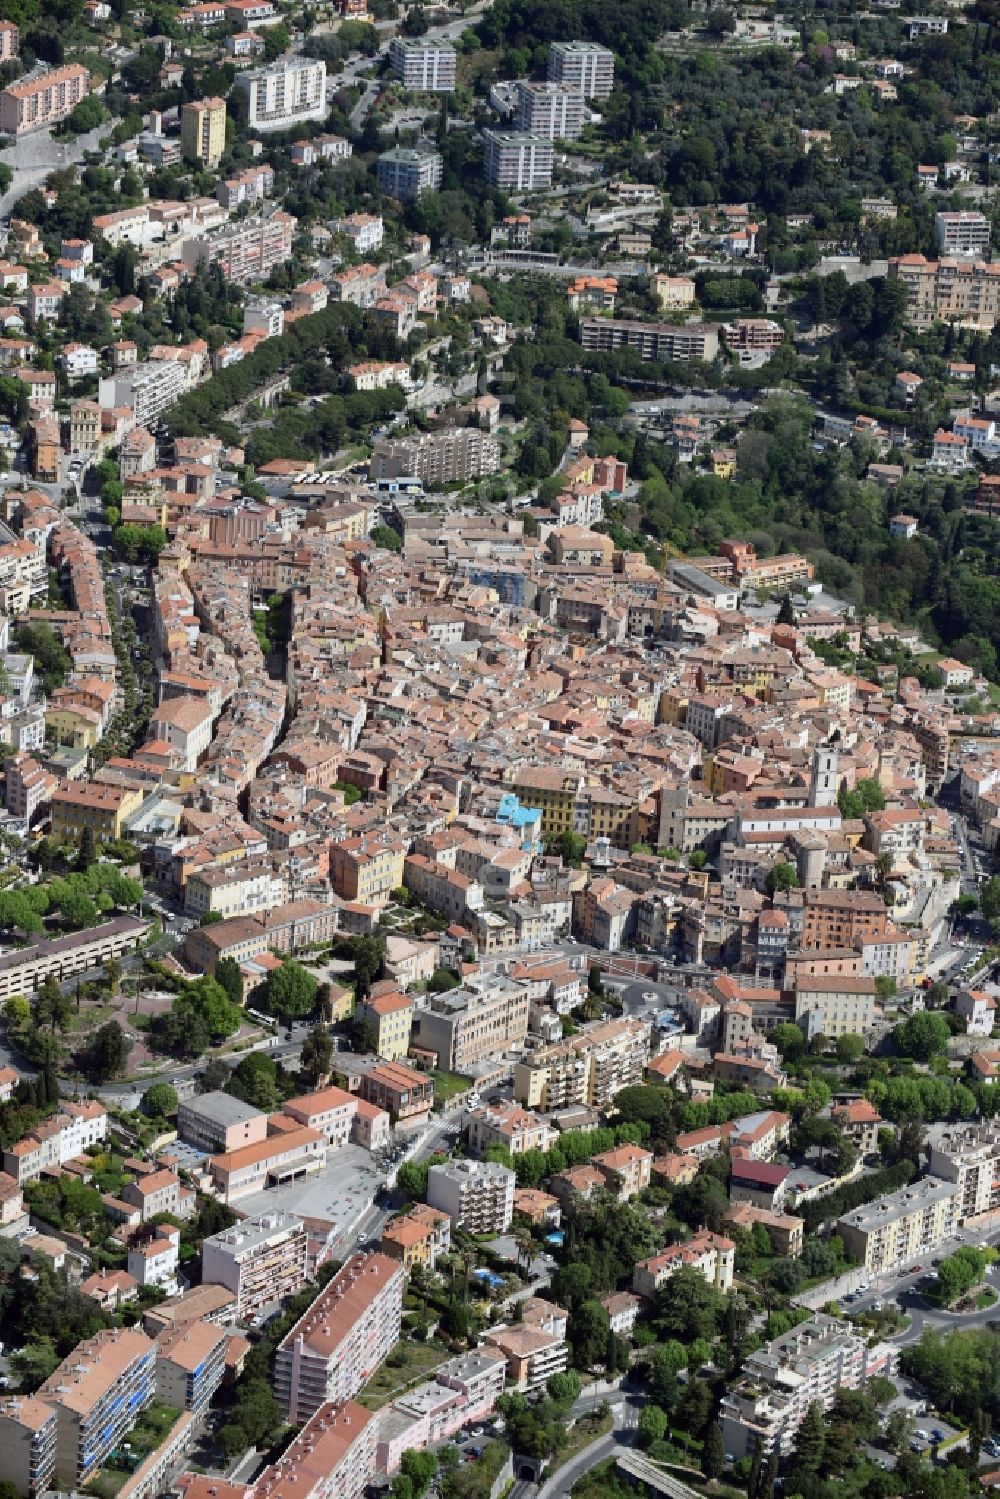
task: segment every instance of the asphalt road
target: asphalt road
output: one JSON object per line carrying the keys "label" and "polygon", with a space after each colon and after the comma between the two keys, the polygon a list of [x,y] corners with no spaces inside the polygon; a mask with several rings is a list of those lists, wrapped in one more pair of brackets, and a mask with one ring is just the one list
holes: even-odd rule
{"label": "asphalt road", "polygon": [[580,1452],[569,1462],[551,1474],[537,1491],[537,1499],[561,1499],[561,1496],[569,1495],[575,1483],[593,1468],[627,1450],[629,1445],[626,1434],[616,1429]]}
{"label": "asphalt road", "polygon": [[86,150],[97,150],[99,139],[110,133],[116,121],[108,120],[94,130],[74,139],[68,137],[55,141],[47,129],[21,137],[16,144],[0,152],[0,159],[12,168],[13,176],[10,188],[0,196],[0,218],[6,218],[21,197],[32,189],[41,186],[49,174],[81,160]]}

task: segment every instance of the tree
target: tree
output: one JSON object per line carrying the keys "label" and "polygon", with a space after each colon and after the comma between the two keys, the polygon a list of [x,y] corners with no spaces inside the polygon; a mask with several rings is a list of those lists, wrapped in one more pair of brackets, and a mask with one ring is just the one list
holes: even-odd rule
{"label": "tree", "polygon": [[428,982],[427,987],[430,993],[440,993],[447,992],[459,986],[459,978],[450,970],[443,967],[437,967]]}
{"label": "tree", "polygon": [[398,531],[386,524],[381,524],[373,527],[371,534],[371,540],[374,545],[397,553],[402,552],[403,542]]}
{"label": "tree", "polygon": [[58,1030],[64,1030],[68,1028],[73,1016],[73,1003],[69,995],[63,993],[57,980],[51,974],[42,984],[32,997],[31,1004],[33,1020],[37,1029],[41,1030],[47,1027],[53,1034]]}
{"label": "tree", "polygon": [[779,861],[770,869],[766,878],[766,885],[767,893],[773,898],[776,893],[792,890],[798,886],[798,878],[795,866],[785,861]]}
{"label": "tree", "polygon": [[151,1085],[143,1095],[143,1107],[145,1112],[151,1116],[164,1118],[174,1115],[177,1111],[179,1102],[177,1092],[172,1085],[165,1083]]}
{"label": "tree", "polygon": [[587,1299],[592,1287],[592,1274],[588,1265],[578,1262],[571,1262],[558,1269],[552,1279],[552,1292],[559,1304],[573,1310]]}
{"label": "tree", "polygon": [[794,626],[795,622],[795,614],[790,594],[786,592],[783,596],[779,608],[776,623],[780,625],[785,625]]}
{"label": "tree", "polygon": [[228,957],[223,957],[216,964],[214,972],[214,978],[234,1005],[242,1005],[244,994],[244,988],[241,970],[239,964],[235,959]]}
{"label": "tree", "polygon": [[96,1081],[106,1081],[119,1075],[124,1071],[132,1042],[117,1022],[112,1020],[107,1022],[99,1028],[90,1042],[83,1057],[83,1064],[87,1075]]}
{"label": "tree", "polygon": [[31,1007],[24,995],[17,994],[12,996],[5,1002],[3,1010],[4,1016],[10,1026],[15,1029],[23,1029],[29,1022],[31,1018]]}
{"label": "tree", "polygon": [[328,1032],[324,1026],[320,1025],[313,1028],[305,1039],[301,1048],[300,1063],[301,1071],[313,1085],[317,1085],[323,1078],[329,1076],[333,1055],[333,1044]]}
{"label": "tree", "polygon": [[317,979],[300,963],[291,958],[270,974],[266,990],[266,1002],[270,1011],[288,1023],[312,1013],[316,1002]]}
{"label": "tree", "polygon": [[785,1061],[794,1061],[803,1055],[805,1050],[805,1037],[800,1027],[792,1022],[782,1022],[774,1027],[771,1038]]}
{"label": "tree", "polygon": [[212,1058],[207,1063],[200,1079],[200,1091],[207,1092],[224,1090],[229,1081],[231,1075],[229,1066],[220,1058]]}
{"label": "tree", "polygon": [[262,1053],[256,1052],[243,1057],[230,1077],[226,1091],[263,1112],[273,1112],[280,1100],[279,1095],[276,1064]]}
{"label": "tree", "polygon": [[703,1443],[701,1461],[701,1470],[705,1478],[711,1482],[721,1477],[725,1466],[725,1451],[721,1429],[717,1423],[713,1422],[706,1431]]}
{"label": "tree", "polygon": [[654,1321],[666,1335],[690,1344],[697,1338],[714,1338],[724,1302],[719,1293],[707,1283],[703,1275],[691,1266],[682,1266],[657,1293],[654,1303]]}
{"label": "tree", "polygon": [[825,1430],[822,1409],[818,1402],[812,1402],[809,1407],[794,1439],[791,1467],[798,1483],[815,1477],[822,1463],[825,1443]]}
{"label": "tree", "polygon": [[638,1445],[645,1450],[664,1439],[668,1429],[668,1418],[666,1413],[656,1405],[645,1404],[640,1412],[637,1430]]}
{"label": "tree", "polygon": [[557,1406],[561,1406],[568,1410],[579,1396],[582,1387],[580,1376],[574,1371],[570,1370],[562,1373],[556,1373],[549,1377],[546,1385],[547,1393]]}
{"label": "tree", "polygon": [[943,1258],[937,1270],[935,1294],[942,1305],[949,1306],[970,1290],[981,1279],[986,1263],[986,1253],[972,1246],[964,1246],[953,1254]]}
{"label": "tree", "polygon": [[902,1055],[912,1057],[918,1061],[926,1062],[946,1051],[952,1033],[945,1018],[937,1013],[924,1011],[908,1017],[893,1033],[897,1047]]}
{"label": "tree", "polygon": [[122,974],[122,966],[120,960],[111,958],[104,965],[104,972],[112,998],[118,995]]}
{"label": "tree", "polygon": [[713,1400],[711,1388],[704,1379],[689,1379],[678,1407],[677,1414],[678,1424],[697,1438],[701,1437],[706,1428],[712,1408]]}
{"label": "tree", "polygon": [[846,1065],[855,1065],[865,1052],[865,1045],[862,1037],[852,1034],[846,1034],[837,1038],[835,1045],[835,1051],[838,1061]]}
{"label": "tree", "polygon": [[979,898],[982,914],[992,927],[996,928],[1000,921],[1000,876],[993,876],[982,885]]}
{"label": "tree", "polygon": [[418,1163],[411,1161],[406,1161],[400,1167],[397,1174],[397,1184],[399,1188],[410,1202],[421,1202],[425,1200],[427,1188],[428,1163]]}
{"label": "tree", "polygon": [[77,859],[77,868],[85,873],[94,863],[97,856],[96,841],[93,829],[89,826],[84,828],[80,838]]}
{"label": "tree", "polygon": [[586,849],[586,837],[570,830],[566,830],[553,839],[551,845],[551,852],[562,860],[567,867],[574,868],[580,868]]}
{"label": "tree", "polygon": [[579,1367],[587,1369],[600,1362],[607,1344],[609,1321],[607,1312],[600,1302],[594,1299],[583,1301],[570,1318],[568,1328],[568,1339],[572,1350],[574,1363]]}

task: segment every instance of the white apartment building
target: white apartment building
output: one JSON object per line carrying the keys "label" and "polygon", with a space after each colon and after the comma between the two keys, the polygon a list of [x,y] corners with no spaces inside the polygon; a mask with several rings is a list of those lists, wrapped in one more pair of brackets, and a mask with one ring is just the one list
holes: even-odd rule
{"label": "white apartment building", "polygon": [[577,90],[586,98],[606,99],[612,90],[614,82],[614,55],[612,51],[596,43],[576,40],[568,42],[553,42],[549,48],[547,74],[550,81],[566,85]]}
{"label": "white apartment building", "polygon": [[133,411],[136,426],[147,426],[185,393],[187,381],[184,365],[178,360],[148,360],[122,368],[111,375],[99,380],[99,402],[103,408],[128,407]]}
{"label": "white apartment building", "polygon": [[300,1291],[307,1279],[307,1235],[302,1221],[292,1214],[278,1209],[247,1220],[204,1240],[202,1252],[202,1282],[223,1285],[236,1296],[235,1315],[252,1323],[262,1309]]}
{"label": "white apartment building", "polygon": [[385,1254],[355,1253],[329,1282],[282,1341],[276,1353],[274,1380],[275,1394],[293,1424],[307,1419],[327,1401],[339,1402],[352,1399],[381,1364],[399,1338],[405,1273],[403,1266]]}
{"label": "white apartment building", "polygon": [[453,92],[456,85],[456,55],[454,47],[445,42],[430,41],[423,38],[394,37],[390,44],[388,57],[391,68],[407,89],[423,92]]}
{"label": "white apartment building", "polygon": [[584,121],[583,95],[576,89],[560,83],[550,82],[520,81],[516,84],[517,126],[520,131],[542,135],[549,139],[578,139],[582,132]]}
{"label": "white apartment building", "polygon": [[432,1166],[428,1171],[427,1204],[448,1214],[454,1226],[472,1233],[505,1233],[512,1220],[516,1178],[514,1172],[496,1162],[473,1160],[455,1160]]}
{"label": "white apartment building", "polygon": [[949,1128],[931,1145],[929,1153],[929,1170],[935,1177],[956,1185],[955,1220],[957,1225],[1000,1206],[1000,1182],[997,1178],[1000,1161],[1000,1130],[994,1122]]}
{"label": "white apartment building", "polygon": [[551,184],[554,155],[552,140],[541,134],[525,132],[504,132],[488,129],[483,131],[484,147],[484,170],[486,178],[492,185],[514,191],[527,192],[548,188]]}
{"label": "white apartment building", "polygon": [[287,884],[266,862],[251,860],[236,860],[229,863],[217,863],[203,866],[190,873],[184,887],[184,910],[200,918],[209,913],[217,914],[224,919],[270,909],[287,899]]}
{"label": "white apartment building", "polygon": [[95,1101],[80,1103],[67,1100],[62,1102],[59,1112],[35,1125],[26,1136],[3,1152],[3,1170],[20,1183],[38,1176],[47,1167],[57,1167],[82,1154],[90,1147],[105,1139],[107,1132],[107,1112],[101,1104]]}
{"label": "white apartment building", "polygon": [[725,1451],[737,1459],[757,1451],[787,1455],[791,1450],[795,1435],[812,1403],[829,1410],[841,1388],[860,1389],[871,1377],[891,1375],[898,1360],[898,1352],[885,1342],[869,1347],[866,1339],[837,1319],[818,1313],[752,1354],[745,1363],[742,1380],[723,1397],[720,1414]]}
{"label": "white apartment building", "polygon": [[949,211],[937,213],[935,217],[935,236],[938,249],[947,255],[968,255],[988,257],[990,241],[990,221],[983,213],[972,211]]}
{"label": "white apartment building", "polygon": [[244,333],[260,333],[266,338],[278,337],[282,334],[284,327],[284,309],[280,301],[261,297],[249,297],[243,306],[243,325]]}
{"label": "white apartment building", "polygon": [[909,40],[916,40],[926,36],[942,36],[948,33],[948,17],[943,15],[926,15],[909,18]]}
{"label": "white apartment building", "polygon": [[264,68],[248,70],[236,75],[236,88],[245,108],[247,123],[250,128],[262,131],[289,129],[308,120],[323,120],[326,115],[326,66],[325,61],[289,55]]}
{"label": "white apartment building", "polygon": [[384,222],[381,215],[357,212],[342,219],[333,221],[330,226],[335,233],[342,234],[349,238],[356,253],[364,255],[378,250],[382,245],[384,238]]}

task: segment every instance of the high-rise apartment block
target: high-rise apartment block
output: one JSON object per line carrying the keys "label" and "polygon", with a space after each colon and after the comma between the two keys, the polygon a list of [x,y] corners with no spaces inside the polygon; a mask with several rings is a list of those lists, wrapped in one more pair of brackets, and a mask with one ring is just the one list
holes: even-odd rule
{"label": "high-rise apartment block", "polygon": [[983,213],[975,211],[946,211],[935,214],[935,236],[937,248],[946,255],[962,255],[988,257],[990,241],[990,221]]}
{"label": "high-rise apartment block", "polygon": [[576,140],[582,132],[584,120],[583,95],[574,88],[553,82],[520,81],[516,86],[517,124],[519,130],[544,136],[550,140],[559,139]]}
{"label": "high-rise apartment block", "polygon": [[302,1221],[293,1215],[279,1209],[243,1221],[204,1240],[202,1251],[202,1282],[222,1285],[235,1293],[237,1317],[253,1321],[263,1308],[299,1291],[307,1279],[307,1236]]}
{"label": "high-rise apartment block", "polygon": [[165,1330],[156,1339],[156,1393],[159,1401],[178,1410],[189,1411],[196,1417],[203,1417],[225,1374],[229,1335],[216,1324],[199,1319]]}
{"label": "high-rise apartment block", "polygon": [[499,974],[477,976],[468,985],[431,998],[427,1007],[417,1012],[419,1045],[437,1053],[439,1066],[445,1070],[465,1071],[476,1063],[501,1055],[512,1048],[521,1046],[527,1034],[529,1019],[529,991],[527,986]]}
{"label": "high-rise apartment block", "polygon": [[412,201],[418,199],[424,192],[436,190],[441,185],[443,170],[443,159],[437,151],[426,149],[397,147],[379,157],[377,164],[377,180],[382,190],[401,201]]}
{"label": "high-rise apartment block", "polygon": [[454,1227],[461,1228],[470,1233],[505,1233],[510,1226],[516,1180],[514,1172],[496,1162],[467,1159],[449,1161],[429,1167],[427,1193],[428,1204],[448,1214]]}
{"label": "high-rise apartment block", "polygon": [[720,1418],[726,1452],[738,1459],[760,1450],[764,1455],[789,1453],[796,1433],[812,1403],[829,1410],[841,1388],[860,1389],[871,1377],[892,1375],[898,1358],[896,1350],[884,1342],[870,1347],[866,1338],[853,1331],[843,1321],[818,1313],[753,1353],[744,1364],[743,1379],[723,1397]]}
{"label": "high-rise apartment block", "polygon": [[388,54],[391,68],[407,89],[424,92],[453,92],[456,85],[456,55],[454,47],[447,43],[417,38],[396,37],[391,41]]}
{"label": "high-rise apartment block", "polygon": [[375,444],[371,464],[371,474],[374,479],[405,477],[419,478],[428,488],[496,473],[499,467],[501,450],[494,439],[474,428],[455,428],[437,432],[396,439],[378,439]]}
{"label": "high-rise apartment block", "polygon": [[99,400],[102,407],[129,407],[133,410],[136,426],[148,426],[169,406],[179,399],[186,389],[187,378],[183,364],[179,360],[164,359],[146,361],[126,366],[110,376],[101,377],[99,384]]}
{"label": "high-rise apartment block", "polygon": [[549,80],[574,88],[587,98],[606,99],[612,90],[614,81],[614,54],[608,49],[598,44],[584,41],[552,42],[549,49],[547,75]]}
{"label": "high-rise apartment block", "polygon": [[385,1254],[354,1254],[321,1292],[279,1345],[275,1359],[274,1389],[291,1422],[300,1422],[313,1414],[326,1402],[352,1400],[386,1357],[399,1337],[405,1274],[403,1266]]}
{"label": "high-rise apartment block", "polygon": [[8,61],[17,57],[19,49],[19,29],[12,21],[6,20],[0,20],[0,61]]}
{"label": "high-rise apartment block", "polygon": [[249,127],[261,131],[288,129],[307,121],[324,119],[327,113],[326,96],[326,66],[324,61],[293,55],[288,55],[268,66],[243,72],[237,75],[236,87]]}
{"label": "high-rise apartment block", "polygon": [[217,167],[225,149],[226,119],[226,108],[224,99],[215,97],[187,103],[183,105],[181,113],[181,138],[182,152],[186,158],[202,162],[210,169]]}
{"label": "high-rise apartment block", "polygon": [[563,1041],[537,1050],[515,1066],[514,1097],[528,1107],[548,1111],[577,1104],[604,1108],[623,1087],[640,1082],[649,1054],[649,1028],[637,1019],[619,1019],[597,1024]]}
{"label": "high-rise apartment block", "polygon": [[659,362],[687,362],[694,359],[709,362],[715,358],[719,349],[719,332],[716,326],[696,323],[677,325],[611,318],[580,318],[579,339],[585,350],[611,352],[621,348],[631,348],[643,359]]}
{"label": "high-rise apartment block", "polygon": [[837,1227],[849,1255],[864,1265],[869,1272],[880,1274],[934,1249],[943,1240],[953,1233],[957,1223],[959,1187],[956,1182],[928,1176],[874,1202],[862,1206],[839,1218]]}
{"label": "high-rise apartment block", "polygon": [[57,1417],[55,1409],[48,1403],[31,1396],[16,1396],[0,1402],[0,1479],[13,1484],[21,1494],[33,1499],[53,1487],[56,1461]]}
{"label": "high-rise apartment block", "polygon": [[55,1475],[60,1487],[79,1490],[93,1478],[139,1418],[142,1409],[154,1399],[156,1379],[156,1347],[145,1333],[133,1327],[101,1331],[77,1346],[37,1391],[37,1398],[52,1406],[57,1416]]}
{"label": "high-rise apartment block", "polygon": [[1000,1129],[992,1123],[949,1128],[931,1145],[929,1152],[929,1172],[941,1180],[954,1183],[958,1193],[955,1204],[956,1223],[960,1225],[972,1218],[1000,1207]]}
{"label": "high-rise apartment block", "polygon": [[353,1499],[361,1499],[374,1473],[379,1422],[375,1414],[350,1400],[339,1407],[331,1403],[323,1404],[313,1415],[274,1465],[266,1469],[250,1491],[254,1499]]}
{"label": "high-rise apartment block", "polygon": [[79,102],[88,95],[90,87],[90,72],[80,63],[72,63],[30,76],[10,85],[0,92],[0,134],[18,135],[55,124],[67,118]]}
{"label": "high-rise apartment block", "polygon": [[218,264],[226,279],[242,284],[265,279],[274,268],[290,260],[296,218],[278,209],[269,215],[261,215],[231,222],[208,234],[184,241],[181,257],[190,270],[209,264]]}
{"label": "high-rise apartment block", "polygon": [[961,321],[989,331],[1000,317],[1000,261],[949,258],[934,262],[918,254],[908,254],[889,260],[889,277],[904,282],[908,295],[908,317],[919,326],[935,321]]}
{"label": "high-rise apartment block", "polygon": [[483,131],[484,147],[484,170],[487,180],[495,186],[514,191],[527,192],[548,188],[551,184],[554,155],[552,140],[542,134],[518,131],[500,131],[488,129]]}

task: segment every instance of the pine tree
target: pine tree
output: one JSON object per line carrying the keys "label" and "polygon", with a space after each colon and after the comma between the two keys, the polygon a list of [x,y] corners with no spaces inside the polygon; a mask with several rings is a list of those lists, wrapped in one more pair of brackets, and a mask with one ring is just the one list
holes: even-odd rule
{"label": "pine tree", "polygon": [[82,871],[89,869],[96,859],[97,853],[95,836],[92,828],[88,826],[84,828],[80,838],[77,862],[78,869]]}
{"label": "pine tree", "polygon": [[776,622],[783,625],[794,625],[795,621],[795,616],[790,594],[786,593],[782,598]]}
{"label": "pine tree", "polygon": [[761,1450],[758,1446],[752,1454],[750,1470],[747,1485],[748,1499],[759,1499],[762,1468],[762,1455]]}
{"label": "pine tree", "polygon": [[825,1429],[822,1410],[818,1402],[812,1402],[796,1435],[793,1449],[792,1466],[797,1479],[801,1480],[802,1476],[814,1476],[818,1471],[823,1459],[825,1440]]}
{"label": "pine tree", "polygon": [[713,1422],[709,1427],[704,1438],[701,1460],[702,1474],[710,1481],[718,1479],[724,1470],[725,1456],[723,1438],[719,1425]]}

